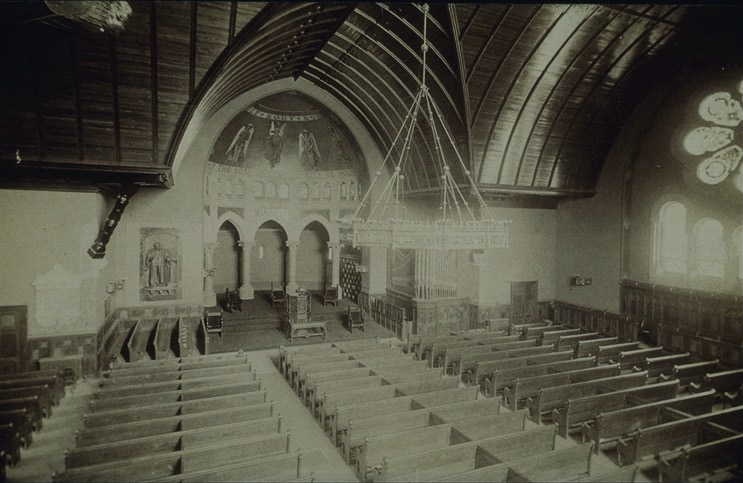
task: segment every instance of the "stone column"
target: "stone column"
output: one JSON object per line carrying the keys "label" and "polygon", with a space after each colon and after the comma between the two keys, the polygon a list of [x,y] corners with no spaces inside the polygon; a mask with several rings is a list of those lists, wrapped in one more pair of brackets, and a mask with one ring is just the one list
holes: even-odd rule
{"label": "stone column", "polygon": [[216,294],[214,291],[214,276],[216,272],[216,268],[214,265],[213,258],[214,250],[216,247],[216,243],[204,243],[204,282],[203,303],[205,307],[217,306],[217,301]]}
{"label": "stone column", "polygon": [[251,256],[254,243],[253,241],[239,241],[238,244],[242,251],[241,264],[241,275],[242,283],[239,289],[240,298],[243,300],[252,300],[254,297],[254,288],[251,282]]}
{"label": "stone column", "polygon": [[328,242],[327,245],[332,251],[331,279],[331,286],[338,287],[338,299],[342,298],[342,289],[340,285],[340,260],[341,244],[338,242]]}
{"label": "stone column", "polygon": [[286,245],[288,249],[287,258],[287,274],[288,282],[286,288],[286,292],[291,295],[296,295],[298,286],[296,273],[297,265],[297,256],[299,245],[299,241],[287,241]]}

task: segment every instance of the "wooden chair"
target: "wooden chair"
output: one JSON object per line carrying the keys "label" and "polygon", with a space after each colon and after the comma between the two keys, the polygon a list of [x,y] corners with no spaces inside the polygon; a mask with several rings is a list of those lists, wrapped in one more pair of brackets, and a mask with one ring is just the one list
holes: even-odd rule
{"label": "wooden chair", "polygon": [[271,282],[271,302],[273,308],[277,304],[285,304],[285,290],[283,286],[279,289],[274,289],[274,284],[275,283]]}
{"label": "wooden chair", "polygon": [[339,301],[338,292],[338,286],[332,287],[328,286],[325,290],[323,297],[323,305],[331,304],[336,307]]}
{"label": "wooden chair", "polygon": [[364,318],[362,310],[359,308],[352,309],[350,304],[347,309],[347,319],[349,331],[352,332],[354,328],[359,328],[364,330]]}

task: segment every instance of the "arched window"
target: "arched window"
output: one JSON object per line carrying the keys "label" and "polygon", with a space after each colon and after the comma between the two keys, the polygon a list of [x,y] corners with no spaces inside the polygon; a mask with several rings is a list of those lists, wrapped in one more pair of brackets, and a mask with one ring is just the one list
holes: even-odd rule
{"label": "arched window", "polygon": [[681,273],[687,273],[687,252],[686,229],[686,209],[682,203],[674,201],[663,204],[661,210],[656,235],[656,251],[659,270],[664,272]]}
{"label": "arched window", "polygon": [[725,269],[725,250],[723,234],[723,226],[719,221],[711,218],[703,218],[695,225],[694,232],[694,267],[698,275],[723,278]]}

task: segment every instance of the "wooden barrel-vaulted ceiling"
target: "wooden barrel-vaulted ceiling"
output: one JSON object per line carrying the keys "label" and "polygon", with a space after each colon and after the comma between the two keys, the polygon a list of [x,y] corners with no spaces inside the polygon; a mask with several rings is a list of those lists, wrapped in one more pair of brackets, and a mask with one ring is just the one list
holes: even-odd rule
{"label": "wooden barrel-vaulted ceiling", "polygon": [[[305,78],[339,100],[361,121],[384,154],[388,152],[420,86],[423,15],[419,4],[285,3],[230,2],[130,2],[133,12],[119,34],[94,32],[51,14],[44,3],[5,3],[0,6],[3,42],[0,111],[0,173],[5,181],[64,180],[97,184],[170,185],[170,167],[186,129],[196,129],[237,96],[272,80]],[[663,54],[677,43],[692,8],[669,5],[529,5],[432,3],[428,25],[427,84],[465,164],[484,193],[563,197],[592,195],[607,153],[627,116],[658,79],[642,84],[632,80],[646,76]],[[419,122],[405,175],[410,195],[436,192],[441,176],[429,127]],[[448,146],[447,133],[439,132],[455,178],[464,184],[464,175]]]}

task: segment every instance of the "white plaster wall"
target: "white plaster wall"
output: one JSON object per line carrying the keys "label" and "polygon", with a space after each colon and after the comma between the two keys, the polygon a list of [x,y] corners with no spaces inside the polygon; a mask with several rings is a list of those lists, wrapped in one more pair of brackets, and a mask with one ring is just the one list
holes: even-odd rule
{"label": "white plaster wall", "polygon": [[[28,305],[28,337],[60,334],[84,333],[95,331],[104,318],[104,301],[107,296],[106,285],[119,279],[119,252],[121,248],[121,238],[116,231],[110,239],[105,258],[93,261],[86,253],[98,234],[99,228],[114,202],[99,194],[28,190],[0,190],[0,265],[2,272],[0,279],[0,305]],[[80,319],[59,324],[40,323],[36,318],[36,306],[34,282],[54,269],[55,265],[59,265],[63,271],[69,273],[69,283],[80,283],[79,318]]]}

